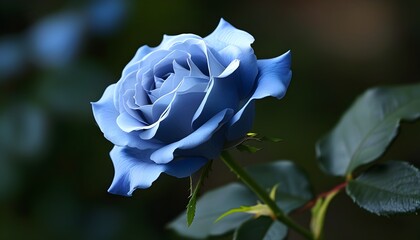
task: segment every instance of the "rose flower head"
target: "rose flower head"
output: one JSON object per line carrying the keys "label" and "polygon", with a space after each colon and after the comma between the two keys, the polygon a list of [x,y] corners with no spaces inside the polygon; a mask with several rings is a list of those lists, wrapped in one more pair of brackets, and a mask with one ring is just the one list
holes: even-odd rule
{"label": "rose flower head", "polygon": [[109,189],[111,193],[130,196],[136,188],[149,188],[162,172],[179,178],[190,176],[210,160],[218,157],[223,149],[228,143],[237,141],[245,137],[252,127],[255,110],[254,100],[272,96],[279,99],[283,97],[291,79],[290,61],[290,51],[273,59],[257,60],[251,45],[255,40],[248,32],[237,29],[222,19],[213,33],[204,38],[193,34],[184,34],[173,36],[165,35],[160,45],[153,48],[146,46],[140,47],[131,61],[126,65],[118,82],[108,86],[100,100],[92,104],[94,117],[105,137],[115,145],[110,154],[115,170],[114,179]]}

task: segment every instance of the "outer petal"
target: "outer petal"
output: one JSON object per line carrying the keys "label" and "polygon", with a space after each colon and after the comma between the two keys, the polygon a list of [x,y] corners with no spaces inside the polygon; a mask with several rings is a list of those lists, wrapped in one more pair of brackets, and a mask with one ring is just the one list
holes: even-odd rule
{"label": "outer petal", "polygon": [[92,106],[94,117],[105,137],[110,141],[116,145],[122,146],[126,146],[135,147],[141,149],[156,148],[161,145],[152,141],[143,141],[134,133],[127,133],[121,130],[117,123],[117,119],[119,114],[115,107],[113,103],[113,97],[115,90],[115,84],[111,84],[105,91],[102,97],[98,102],[92,103]]}
{"label": "outer petal", "polygon": [[111,193],[127,196],[131,196],[134,190],[140,188],[142,189],[150,187],[152,184],[160,175],[163,172],[176,177],[185,177],[189,176],[205,164],[207,160],[203,158],[187,158],[177,159],[167,164],[157,164],[149,160],[150,155],[150,151],[141,151],[137,149],[114,146],[110,154],[114,165],[115,173],[113,181],[108,191]]}
{"label": "outer petal", "polygon": [[258,79],[257,87],[254,93],[252,98],[259,99],[269,96],[275,97],[279,99],[285,95],[287,88],[290,82],[292,75],[291,68],[291,55],[289,51],[278,57],[270,59],[259,60],[257,61],[259,72],[257,77]]}
{"label": "outer petal", "polygon": [[259,68],[258,81],[255,90],[253,94],[241,110],[240,110],[232,117],[227,136],[227,141],[233,141],[244,136],[250,129],[252,125],[253,113],[254,111],[253,100],[264,98],[270,96],[280,99],[284,96],[291,79],[292,74],[290,69],[291,61],[291,57],[290,50],[284,54],[276,58],[263,60],[258,60],[258,70]]}
{"label": "outer petal", "polygon": [[214,32],[205,38],[205,40],[211,48],[215,49],[218,53],[216,56],[224,66],[226,66],[235,59],[241,60],[241,65],[238,72],[239,73],[237,86],[239,87],[238,92],[241,99],[249,96],[255,81],[257,74],[256,60],[257,60],[251,45],[254,41],[253,36],[244,31],[237,29],[224,20],[222,18],[218,26]]}
{"label": "outer petal", "polygon": [[138,188],[148,188],[159,176],[164,171],[165,165],[158,165],[149,160],[150,151],[139,151],[135,149],[115,146],[110,153],[113,163],[115,171],[113,182],[108,190],[111,193],[127,196],[131,196],[133,191]]}
{"label": "outer petal", "polygon": [[167,163],[174,159],[174,154],[175,150],[180,149],[187,149],[196,147],[204,143],[210,139],[217,131],[219,129],[229,120],[233,113],[233,109],[225,109],[217,114],[212,118],[195,131],[186,137],[178,141],[163,147],[155,151],[151,156],[151,160],[157,163]]}
{"label": "outer petal", "polygon": [[211,46],[218,51],[224,48],[229,45],[234,45],[243,48],[248,48],[255,40],[252,35],[244,31],[237,29],[227,22],[222,18],[214,32],[204,38],[207,43]]}
{"label": "outer petal", "polygon": [[117,118],[119,114],[115,107],[113,103],[113,99],[115,91],[116,84],[111,84],[113,85],[108,86],[100,100],[98,102],[92,103],[92,106],[94,117],[105,137],[110,141],[117,145],[126,145],[129,143],[130,139],[127,134],[120,129],[116,122]]}
{"label": "outer petal", "polygon": [[189,34],[171,35],[167,35],[165,34],[161,43],[157,48],[166,49],[167,49],[171,48],[174,44],[178,44],[191,39],[202,39],[201,37],[194,34]]}

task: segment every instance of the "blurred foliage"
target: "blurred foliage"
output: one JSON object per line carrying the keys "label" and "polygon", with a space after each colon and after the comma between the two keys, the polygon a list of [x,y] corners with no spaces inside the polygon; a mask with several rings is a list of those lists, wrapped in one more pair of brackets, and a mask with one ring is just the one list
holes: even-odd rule
{"label": "blurred foliage", "polygon": [[[163,177],[150,189],[137,191],[132,198],[114,196],[105,192],[113,177],[112,164],[108,154],[112,145],[105,140],[94,122],[89,102],[98,100],[107,85],[117,81],[124,66],[131,58],[139,46],[146,44],[152,46],[159,44],[163,34],[176,34],[190,32],[205,36],[211,32],[222,17],[234,25],[249,32],[255,37],[254,49],[258,58],[271,58],[291,48],[293,55],[293,79],[287,95],[282,101],[268,99],[258,103],[255,132],[285,139],[279,143],[263,143],[264,149],[255,154],[253,160],[245,153],[238,153],[244,164],[252,164],[257,157],[259,162],[279,159],[293,159],[303,166],[316,186],[317,192],[330,188],[337,179],[323,175],[316,166],[314,144],[318,138],[328,131],[355,96],[371,86],[416,82],[420,80],[419,62],[420,48],[420,3],[414,0],[404,1],[295,1],[245,0],[240,3],[232,1],[156,0],[114,0],[66,1],[39,0],[31,3],[22,0],[0,1],[0,20],[2,24],[0,32],[0,239],[178,239],[164,227],[186,207],[188,192],[188,180]],[[419,239],[420,235],[417,216],[402,216],[390,218],[380,218],[353,205],[347,197],[339,197],[331,206],[325,229],[327,239],[366,239],[374,236],[378,239]],[[383,157],[405,159],[420,167],[419,124],[404,123],[398,140]],[[213,171],[202,192],[235,179],[217,160]],[[297,220],[307,222],[308,216],[299,214]],[[347,233],[349,223],[353,230]]]}

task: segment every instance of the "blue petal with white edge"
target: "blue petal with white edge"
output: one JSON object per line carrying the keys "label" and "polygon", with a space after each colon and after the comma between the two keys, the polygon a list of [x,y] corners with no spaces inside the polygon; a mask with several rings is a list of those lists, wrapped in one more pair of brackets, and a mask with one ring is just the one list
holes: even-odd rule
{"label": "blue petal with white edge", "polygon": [[139,151],[138,149],[115,146],[110,153],[113,163],[115,171],[113,182],[108,190],[111,193],[126,196],[131,196],[134,190],[147,188],[151,186],[154,181],[159,177],[162,172],[180,178],[189,176],[205,164],[207,160],[203,158],[187,158],[177,159],[167,164],[157,164],[149,159],[151,151]]}
{"label": "blue petal with white edge", "polygon": [[229,45],[234,45],[243,48],[248,48],[255,40],[252,35],[242,30],[240,30],[234,27],[229,23],[222,18],[219,23],[217,27],[211,34],[204,38],[206,42],[207,42],[216,50],[220,50],[224,48]]}
{"label": "blue petal with white edge", "polygon": [[194,34],[189,34],[171,35],[167,35],[165,34],[161,43],[157,48],[165,49],[169,49],[176,44],[181,43],[188,40],[193,39],[198,39],[198,40],[202,39],[201,37]]}
{"label": "blue petal with white edge", "polygon": [[92,108],[95,120],[99,126],[100,130],[104,133],[105,138],[112,142],[113,144],[121,146],[126,146],[135,147],[141,149],[156,148],[161,146],[161,144],[150,141],[142,141],[139,136],[135,133],[126,133],[118,126],[117,121],[119,114],[114,105],[113,101],[113,97],[116,84],[111,84],[113,85],[108,86],[100,100],[97,102],[92,103]]}
{"label": "blue petal with white edge", "polygon": [[253,94],[241,110],[238,111],[232,118],[229,124],[230,126],[227,135],[227,140],[232,141],[236,140],[244,136],[251,128],[249,119],[253,119],[253,102],[255,99],[259,99],[271,96],[279,99],[284,96],[291,80],[292,73],[290,69],[291,63],[291,57],[290,50],[284,54],[276,58],[260,60],[257,61],[259,72],[257,77],[258,79],[256,88]]}

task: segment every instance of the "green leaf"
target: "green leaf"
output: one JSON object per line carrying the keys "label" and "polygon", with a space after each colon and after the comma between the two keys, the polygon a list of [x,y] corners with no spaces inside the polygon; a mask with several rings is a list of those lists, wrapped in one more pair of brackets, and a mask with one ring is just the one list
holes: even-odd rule
{"label": "green leaf", "polygon": [[201,172],[199,179],[197,183],[194,188],[193,178],[191,175],[190,180],[190,190],[191,196],[190,194],[190,199],[187,205],[187,225],[189,226],[191,225],[193,221],[195,216],[196,204],[197,196],[200,189],[203,184],[205,178],[207,178],[209,173],[211,169],[212,161],[209,161],[205,166]]}
{"label": "green leaf", "polygon": [[287,234],[287,227],[281,223],[277,221],[273,221],[273,220],[267,217],[261,217],[256,219],[252,219],[242,224],[236,231],[234,235],[234,240],[253,240],[257,239],[266,240],[280,240],[285,238]]}
{"label": "green leaf", "polygon": [[274,186],[278,184],[276,188],[276,202],[283,211],[287,213],[303,205],[313,197],[311,190],[311,187],[305,173],[297,165],[290,161],[282,160],[284,161],[278,161],[262,164],[251,166],[246,169],[249,174],[263,187],[268,191]]}
{"label": "green leaf", "polygon": [[251,218],[251,215],[243,213],[239,213],[228,216],[216,223],[214,223],[217,218],[225,212],[233,208],[240,206],[256,204],[257,200],[253,193],[244,186],[237,183],[233,183],[223,187],[210,191],[203,195],[197,202],[197,208],[195,214],[195,221],[188,227],[185,223],[185,212],[183,213],[168,225],[169,228],[174,230],[182,236],[193,238],[205,238],[210,236],[221,235],[232,231],[238,227],[244,222]]}
{"label": "green leaf", "polygon": [[322,169],[331,175],[342,176],[350,175],[358,166],[369,163],[373,161],[383,154],[387,147],[397,134],[398,127],[401,120],[414,120],[420,116],[420,84],[395,87],[383,87],[370,89],[360,96],[350,108],[342,117],[333,130],[319,141],[316,146],[317,155]]}
{"label": "green leaf", "polygon": [[373,213],[380,215],[385,215],[397,213],[411,212],[420,208],[420,171],[413,166],[405,162],[390,161],[384,164],[374,166],[355,179],[350,181],[346,189],[348,195],[361,207]]}

